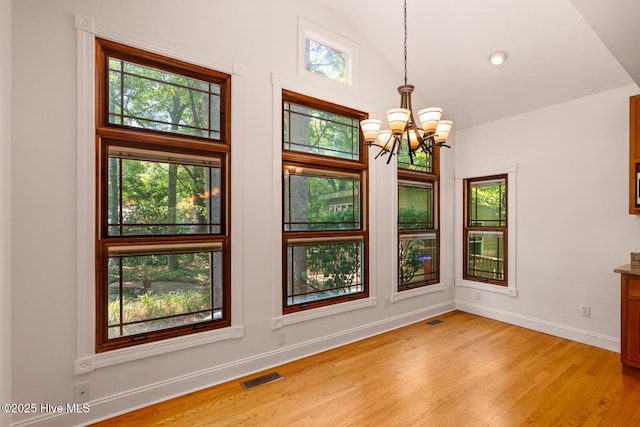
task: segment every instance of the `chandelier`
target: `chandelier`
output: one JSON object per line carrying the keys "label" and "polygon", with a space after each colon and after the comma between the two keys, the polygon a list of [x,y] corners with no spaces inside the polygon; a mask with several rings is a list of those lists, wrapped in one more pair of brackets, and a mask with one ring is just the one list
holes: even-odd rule
{"label": "chandelier", "polygon": [[402,146],[403,139],[407,144],[411,165],[417,149],[421,149],[428,155],[433,156],[433,147],[451,147],[445,144],[452,126],[452,122],[447,120],[441,120],[442,109],[437,107],[426,108],[419,111],[417,115],[420,121],[421,129],[417,124],[412,108],[411,95],[415,87],[408,84],[407,71],[407,9],[406,0],[404,0],[404,85],[397,87],[400,95],[400,107],[389,110],[387,114],[390,130],[380,130],[381,120],[371,119],[364,120],[360,123],[365,139],[365,143],[370,146],[374,145],[381,148],[380,152],[374,157],[377,158],[388,153],[387,165],[391,158],[399,152]]}

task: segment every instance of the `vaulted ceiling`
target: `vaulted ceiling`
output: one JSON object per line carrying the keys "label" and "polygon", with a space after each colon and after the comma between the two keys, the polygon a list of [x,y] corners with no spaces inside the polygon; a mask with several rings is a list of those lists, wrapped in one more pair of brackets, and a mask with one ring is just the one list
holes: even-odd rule
{"label": "vaulted ceiling", "polygon": [[[538,0],[532,1],[510,0],[407,0],[408,22],[408,80],[429,105],[415,107],[441,106],[459,129],[548,106],[633,83],[640,84],[640,24],[640,0]],[[399,70],[398,86],[403,83],[403,0],[316,0],[346,17],[378,48],[384,58]],[[489,64],[489,55],[498,49],[508,52],[508,61],[499,67]]]}

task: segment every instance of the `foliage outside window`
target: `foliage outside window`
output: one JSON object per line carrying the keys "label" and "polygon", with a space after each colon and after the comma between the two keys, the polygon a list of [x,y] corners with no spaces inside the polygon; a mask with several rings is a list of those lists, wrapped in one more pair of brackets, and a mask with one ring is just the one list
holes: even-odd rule
{"label": "foliage outside window", "polygon": [[97,102],[96,127],[98,163],[97,190],[97,218],[96,351],[100,352],[223,327],[230,326],[230,261],[228,183],[230,158],[229,135],[229,75],[103,40],[96,41]]}
{"label": "foliage outside window", "polygon": [[464,265],[464,279],[506,286],[507,282],[507,224],[507,175],[466,179],[464,183],[465,190]]}
{"label": "foliage outside window", "polygon": [[366,208],[366,146],[360,144],[359,120],[365,117],[363,113],[283,90],[283,196],[283,312],[287,313],[368,297]]}
{"label": "foliage outside window", "polygon": [[306,69],[311,72],[316,74],[345,84],[347,80],[347,63],[348,57],[346,53],[337,50],[317,41],[307,38],[306,40],[305,59]]}
{"label": "foliage outside window", "polygon": [[[405,138],[403,138],[402,147],[397,156],[397,163],[399,171],[402,172],[403,170],[421,172],[427,174],[435,174],[435,169],[434,167],[438,160],[435,161],[431,155],[420,149],[417,150],[411,158],[408,151],[408,145]],[[431,139],[424,142],[431,147]]]}

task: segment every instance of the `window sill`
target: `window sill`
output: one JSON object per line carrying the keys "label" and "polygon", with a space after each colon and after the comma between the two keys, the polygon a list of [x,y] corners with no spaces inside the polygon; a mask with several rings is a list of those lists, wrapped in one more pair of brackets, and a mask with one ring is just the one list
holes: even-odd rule
{"label": "window sill", "polygon": [[377,304],[377,297],[370,297],[350,302],[347,302],[319,308],[283,315],[272,319],[272,329],[278,329],[288,325],[330,316],[340,313],[376,306]]}
{"label": "window sill", "polygon": [[74,373],[77,375],[91,372],[97,369],[163,354],[207,344],[226,340],[242,338],[245,334],[244,325],[240,325],[211,331],[144,344],[134,347],[125,348],[97,354],[83,358],[74,361]]}
{"label": "window sill", "polygon": [[486,284],[479,282],[472,281],[460,279],[456,279],[455,285],[459,287],[465,287],[484,291],[507,295],[511,297],[517,297],[517,289],[512,285],[505,286],[497,285]]}
{"label": "window sill", "polygon": [[399,292],[395,292],[391,294],[391,302],[395,303],[401,300],[416,297],[427,294],[437,292],[444,291],[447,289],[447,285],[443,283],[436,283],[434,284],[420,287]]}

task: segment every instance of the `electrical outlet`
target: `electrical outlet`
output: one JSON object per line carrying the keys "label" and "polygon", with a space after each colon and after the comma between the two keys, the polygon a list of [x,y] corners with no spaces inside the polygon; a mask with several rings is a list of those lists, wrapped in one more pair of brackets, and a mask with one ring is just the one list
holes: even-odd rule
{"label": "electrical outlet", "polygon": [[284,345],[286,340],[286,336],[284,331],[280,331],[278,335],[278,345]]}
{"label": "electrical outlet", "polygon": [[590,306],[581,306],[581,316],[584,317],[590,317]]}
{"label": "electrical outlet", "polygon": [[474,293],[474,299],[476,300],[480,300],[481,298],[481,291],[476,290]]}
{"label": "electrical outlet", "polygon": [[90,394],[89,396],[90,388],[90,382],[89,381],[81,383],[74,384],[74,399],[75,403],[81,403],[86,402],[90,400]]}

